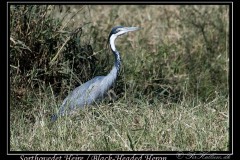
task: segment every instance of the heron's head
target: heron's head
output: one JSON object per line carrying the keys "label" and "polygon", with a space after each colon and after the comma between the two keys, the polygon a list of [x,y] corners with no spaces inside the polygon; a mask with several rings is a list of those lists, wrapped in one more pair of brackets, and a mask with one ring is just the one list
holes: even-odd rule
{"label": "heron's head", "polygon": [[117,26],[113,28],[110,33],[108,39],[109,42],[110,40],[110,44],[113,43],[114,43],[115,39],[119,36],[124,34],[128,32],[135,31],[141,29],[138,27],[129,27]]}
{"label": "heron's head", "polygon": [[134,31],[140,29],[139,27],[129,27],[117,26],[113,28],[110,33],[109,36],[108,40],[110,40],[111,36],[115,37],[116,38],[119,36],[124,34],[128,32]]}

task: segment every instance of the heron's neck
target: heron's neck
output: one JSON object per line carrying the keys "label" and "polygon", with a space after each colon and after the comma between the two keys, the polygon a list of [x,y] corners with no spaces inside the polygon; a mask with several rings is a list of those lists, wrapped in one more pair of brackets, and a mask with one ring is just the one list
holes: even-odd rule
{"label": "heron's neck", "polygon": [[115,81],[120,70],[121,62],[120,54],[116,49],[114,42],[116,38],[116,36],[112,36],[111,38],[110,36],[110,47],[114,55],[115,61],[114,60],[114,65],[111,70],[110,73],[109,72],[107,76],[105,76],[104,80],[104,84],[105,83],[109,84],[104,88],[103,89],[104,91],[108,89]]}
{"label": "heron's neck", "polygon": [[114,65],[112,70],[115,68],[117,72],[117,75],[119,73],[121,64],[121,60],[120,53],[116,50],[115,43],[114,43],[116,38],[118,37],[114,35],[110,37],[110,47],[113,53],[115,58]]}
{"label": "heron's neck", "polygon": [[121,60],[120,53],[116,50],[117,51],[113,52],[115,59],[113,68],[116,68],[117,72],[117,75],[119,73],[121,65]]}
{"label": "heron's neck", "polygon": [[[109,89],[109,87],[113,85],[116,80],[117,76],[119,72],[121,63],[120,58],[120,57],[119,53],[115,51],[114,53],[113,51],[115,58],[115,60],[114,65],[111,70],[109,74],[108,72],[108,75],[106,75],[103,81],[104,83],[109,84],[104,88],[101,89],[104,91],[105,91]],[[102,93],[104,93],[103,91]]]}

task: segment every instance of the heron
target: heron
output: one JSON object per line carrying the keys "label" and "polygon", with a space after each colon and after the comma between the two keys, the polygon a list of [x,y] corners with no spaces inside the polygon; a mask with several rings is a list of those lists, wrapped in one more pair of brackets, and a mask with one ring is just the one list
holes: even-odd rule
{"label": "heron", "polygon": [[62,104],[59,109],[58,113],[53,115],[51,119],[52,121],[56,121],[59,116],[62,116],[69,113],[77,108],[82,108],[85,106],[93,104],[93,103],[103,99],[107,92],[113,85],[116,80],[120,70],[121,63],[121,59],[119,51],[117,50],[115,46],[115,42],[116,38],[120,36],[129,32],[138,30],[141,28],[137,27],[131,27],[115,26],[117,27],[113,27],[109,35],[108,40],[111,50],[114,55],[115,61],[114,59],[114,64],[110,72],[105,76],[97,76],[90,80],[84,83],[80,86],[74,89],[64,100]]}

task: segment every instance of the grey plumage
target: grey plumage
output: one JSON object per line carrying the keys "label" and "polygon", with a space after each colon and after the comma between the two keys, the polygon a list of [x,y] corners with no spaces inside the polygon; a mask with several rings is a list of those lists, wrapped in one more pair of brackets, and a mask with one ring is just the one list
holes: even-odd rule
{"label": "grey plumage", "polygon": [[120,53],[116,50],[115,43],[114,43],[116,38],[121,35],[131,31],[134,31],[140,29],[137,27],[127,27],[117,26],[112,29],[109,35],[108,40],[110,44],[110,47],[115,57],[115,60],[114,65],[110,72],[105,76],[98,76],[86,82],[80,86],[74,89],[64,100],[61,106],[60,107],[58,114],[53,115],[52,117],[52,121],[56,121],[59,116],[62,116],[69,113],[77,108],[81,108],[87,105],[93,104],[95,102],[102,99],[111,86],[113,85],[116,80],[118,73],[120,69],[121,63]]}

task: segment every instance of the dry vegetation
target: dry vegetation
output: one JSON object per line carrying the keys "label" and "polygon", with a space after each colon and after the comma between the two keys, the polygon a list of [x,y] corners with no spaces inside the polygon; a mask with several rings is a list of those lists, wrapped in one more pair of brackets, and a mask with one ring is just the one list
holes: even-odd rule
{"label": "dry vegetation", "polygon": [[[10,150],[35,150],[42,151],[55,150],[72,151],[101,150],[119,151],[123,150],[194,151],[227,151],[229,146],[229,92],[228,87],[229,54],[228,41],[229,11],[228,6],[178,6],[136,5],[54,6],[10,6],[10,92]],[[75,87],[97,75],[105,75],[111,69],[113,62],[113,57],[107,48],[107,37],[112,27],[117,25],[142,27],[143,29],[117,39],[117,47],[121,54],[123,63],[121,73],[113,90],[117,97],[113,100],[106,100],[96,107],[80,110],[78,114],[60,119],[54,123],[50,123],[50,117],[57,109],[66,95]]]}

